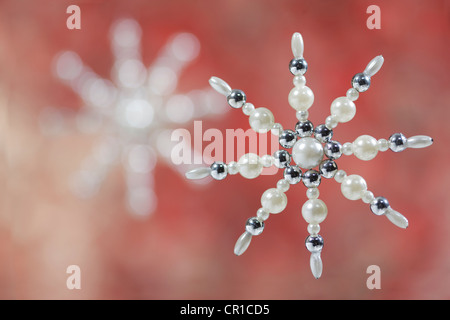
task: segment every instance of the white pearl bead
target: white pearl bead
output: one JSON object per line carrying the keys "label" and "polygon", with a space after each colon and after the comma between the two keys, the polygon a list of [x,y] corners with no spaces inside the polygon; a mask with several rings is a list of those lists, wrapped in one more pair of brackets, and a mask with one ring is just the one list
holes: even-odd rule
{"label": "white pearl bead", "polygon": [[359,97],[359,93],[355,88],[351,88],[347,91],[346,96],[350,101],[356,101]]}
{"label": "white pearl bead", "polygon": [[359,137],[353,142],[353,152],[356,157],[362,160],[363,160],[367,161],[372,159],[376,156],[378,152],[378,148],[377,141],[376,139],[368,135],[363,135]]}
{"label": "white pearl bead", "polygon": [[309,169],[313,168],[319,165],[323,158],[324,153],[322,144],[314,138],[309,137],[305,137],[297,141],[292,149],[292,156],[296,164],[302,168]]}
{"label": "white pearl bead", "polygon": [[305,86],[301,87],[294,87],[290,92],[288,98],[289,103],[291,107],[298,111],[304,111],[310,108],[312,105],[314,101],[314,95],[312,91],[309,87]]}
{"label": "white pearl bead", "polygon": [[320,193],[318,188],[308,188],[306,194],[309,200],[310,199],[317,199],[319,197]]}
{"label": "white pearl bead", "polygon": [[239,171],[239,166],[237,162],[233,161],[232,161],[227,165],[228,167],[228,172],[230,175],[234,175],[238,173]]}
{"label": "white pearl bead", "polygon": [[243,155],[238,162],[239,168],[239,173],[244,177],[248,179],[252,179],[258,177],[261,173],[263,169],[263,165],[259,156],[255,154],[251,153],[250,153]]}
{"label": "white pearl bead", "polygon": [[289,181],[288,181],[284,179],[280,179],[277,183],[277,189],[281,191],[281,192],[285,192],[289,190],[290,186],[290,185]]}
{"label": "white pearl bead", "polygon": [[324,221],[327,215],[327,207],[325,203],[321,200],[319,199],[311,199],[307,201],[306,201],[304,205],[302,207],[302,215],[306,222],[310,223],[311,224],[318,224]]}
{"label": "white pearl bead", "polygon": [[271,155],[265,155],[261,157],[261,160],[263,167],[271,167],[273,164],[274,159],[273,158]]}
{"label": "white pearl bead", "polygon": [[362,196],[362,201],[365,203],[370,203],[375,199],[374,195],[370,190],[369,192],[368,190],[364,192]]}
{"label": "white pearl bead", "polygon": [[270,214],[270,213],[262,208],[261,208],[257,210],[257,216],[258,220],[262,221],[262,222],[268,219]]}
{"label": "white pearl bead", "polygon": [[383,152],[388,150],[389,148],[389,141],[385,139],[379,139],[377,142],[377,144],[378,150]]}
{"label": "white pearl bead", "polygon": [[346,97],[337,97],[332,103],[330,108],[331,112],[332,115],[335,116],[336,120],[343,123],[350,121],[355,116],[356,112],[356,107],[354,103]]}
{"label": "white pearl bead", "polygon": [[257,108],[250,113],[249,122],[250,125],[253,130],[260,133],[265,133],[270,130],[271,130],[274,124],[274,117],[272,113],[269,109],[265,108]]}
{"label": "white pearl bead", "polygon": [[301,75],[298,75],[293,78],[293,82],[294,86],[298,87],[302,87],[306,85],[306,80],[305,76]]}
{"label": "white pearl bead", "polygon": [[320,225],[318,224],[309,224],[307,228],[308,231],[311,235],[315,235],[319,233],[320,231]]}
{"label": "white pearl bead", "polygon": [[341,191],[342,193],[347,199],[352,200],[357,200],[361,198],[363,194],[367,189],[367,185],[366,182],[361,176],[357,175],[349,175],[351,176],[346,176],[343,180],[341,186]]}
{"label": "white pearl bead", "polygon": [[254,109],[255,111],[255,106],[251,103],[245,103],[242,108],[242,110],[245,115],[249,116]]}
{"label": "white pearl bead", "polygon": [[277,214],[281,212],[286,208],[287,204],[287,198],[285,194],[279,190],[275,188],[271,188],[271,189],[266,190],[263,194],[261,198],[261,204],[264,210],[265,210],[273,214]]}
{"label": "white pearl bead", "polygon": [[352,143],[348,142],[347,142],[343,144],[342,151],[344,155],[349,155],[353,154],[353,147]]}
{"label": "white pearl bead", "polygon": [[296,118],[300,121],[305,121],[307,120],[309,116],[309,112],[306,110],[304,111],[297,111],[296,114]]}
{"label": "white pearl bead", "polygon": [[343,170],[338,170],[335,175],[334,177],[335,181],[339,182],[337,183],[342,183],[345,177],[347,176],[345,171]]}
{"label": "white pearl bead", "polygon": [[274,123],[272,127],[271,132],[272,134],[278,136],[283,132],[283,128],[281,124],[279,123]]}
{"label": "white pearl bead", "polygon": [[326,127],[330,129],[335,129],[333,128],[337,127],[339,121],[337,120],[336,116],[332,115],[331,115],[326,118],[325,123]]}

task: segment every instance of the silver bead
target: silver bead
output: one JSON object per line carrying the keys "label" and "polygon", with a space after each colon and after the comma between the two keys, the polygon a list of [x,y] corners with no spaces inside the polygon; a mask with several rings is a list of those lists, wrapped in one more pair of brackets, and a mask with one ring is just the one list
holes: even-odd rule
{"label": "silver bead", "polygon": [[227,166],[225,163],[221,162],[214,162],[211,166],[211,173],[210,173],[213,178],[217,180],[221,180],[225,179],[228,173]]}
{"label": "silver bead", "polygon": [[314,130],[314,127],[311,121],[307,120],[305,121],[300,121],[296,123],[295,129],[297,133],[298,136],[302,138],[305,137],[309,137],[313,134]]}
{"label": "silver bead", "polygon": [[328,128],[323,124],[322,124],[318,126],[314,129],[315,138],[320,142],[323,143],[330,141],[333,135],[333,130],[332,130]]}
{"label": "silver bead", "polygon": [[292,148],[297,140],[297,136],[295,132],[291,130],[285,130],[280,134],[279,139],[279,141],[280,145],[284,148]]}
{"label": "silver bead", "polygon": [[305,243],[306,248],[312,253],[317,253],[322,251],[324,245],[324,241],[321,235],[316,234],[318,235],[310,235],[306,238]]}
{"label": "silver bead", "polygon": [[289,66],[290,72],[294,75],[302,75],[306,73],[308,66],[308,65],[305,59],[301,58],[295,58],[290,61]]}
{"label": "silver bead", "polygon": [[368,90],[370,86],[371,82],[370,78],[367,74],[363,73],[357,73],[352,79],[352,84],[353,88],[357,90],[359,92],[364,92]]}
{"label": "silver bead", "polygon": [[234,108],[241,108],[246,102],[246,97],[245,93],[241,90],[237,89],[233,89],[229,95],[227,96],[227,100],[229,105]]}
{"label": "silver bead", "polygon": [[376,197],[370,204],[370,208],[372,212],[376,215],[384,215],[387,211],[390,206],[388,201],[386,198],[382,197]]}
{"label": "silver bead", "polygon": [[327,157],[331,159],[337,159],[341,157],[343,153],[342,147],[341,143],[340,143],[336,141],[330,141],[326,143],[324,147],[324,152]]}
{"label": "silver bead", "polygon": [[319,172],[311,169],[305,172],[302,179],[303,180],[303,184],[308,188],[314,188],[319,186],[321,182],[321,176]]}
{"label": "silver bead", "polygon": [[392,135],[391,135],[389,139],[389,147],[392,151],[397,152],[399,152],[405,150],[407,147],[407,138],[401,133],[396,133]]}
{"label": "silver bead", "polygon": [[319,166],[319,170],[321,174],[323,177],[328,179],[333,178],[338,170],[337,164],[334,161],[330,160],[323,160]]}
{"label": "silver bead", "polygon": [[297,166],[289,166],[285,169],[284,174],[284,179],[288,181],[291,184],[295,184],[299,183],[302,179],[302,173],[301,169]]}
{"label": "silver bead", "polygon": [[291,155],[285,150],[277,150],[273,155],[274,161],[274,165],[279,168],[284,168],[288,166],[290,164],[291,160]]}
{"label": "silver bead", "polygon": [[260,221],[257,217],[252,217],[247,220],[245,228],[247,232],[248,232],[252,235],[258,235],[262,233],[264,229],[264,222]]}

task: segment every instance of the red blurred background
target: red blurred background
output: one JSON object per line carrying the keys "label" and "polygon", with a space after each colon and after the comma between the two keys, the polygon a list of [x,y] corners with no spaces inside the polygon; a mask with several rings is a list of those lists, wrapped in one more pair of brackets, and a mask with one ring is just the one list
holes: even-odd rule
{"label": "red blurred background", "polygon": [[[450,78],[450,2],[446,1],[199,1],[42,1],[3,1],[0,5],[0,76],[1,134],[7,148],[2,158],[2,212],[0,242],[0,297],[11,299],[450,299],[450,237],[449,160]],[[327,180],[320,186],[320,198],[327,203],[329,214],[321,229],[325,242],[323,254],[324,272],[319,280],[314,279],[309,268],[309,253],[304,247],[307,226],[299,212],[306,198],[303,186],[292,187],[287,193],[288,205],[284,212],[267,220],[265,233],[254,239],[248,251],[239,258],[232,253],[235,241],[242,232],[247,218],[255,215],[263,191],[275,185],[280,176],[262,176],[256,181],[233,176],[205,187],[193,185],[165,164],[157,164],[155,182],[158,204],[156,212],[147,220],[137,220],[127,213],[122,201],[125,185],[121,169],[117,167],[107,178],[98,195],[88,200],[77,199],[67,187],[67,179],[92,147],[92,138],[79,133],[51,139],[39,133],[38,114],[47,106],[62,106],[78,110],[82,104],[80,98],[51,74],[51,61],[59,50],[73,50],[99,75],[108,79],[113,59],[107,34],[111,24],[121,17],[131,17],[139,22],[143,30],[142,53],[146,67],[151,64],[159,49],[174,32],[187,31],[197,35],[201,44],[200,56],[183,74],[178,88],[181,92],[204,87],[212,75],[225,79],[233,87],[243,89],[254,106],[268,106],[285,128],[292,128],[296,122],[294,110],[287,104],[287,96],[293,84],[287,65],[291,57],[290,40],[293,32],[301,32],[305,42],[305,57],[309,65],[307,80],[316,97],[309,118],[316,124],[323,122],[335,97],[344,95],[354,74],[363,70],[369,60],[381,53],[385,59],[384,67],[374,78],[370,90],[362,94],[356,103],[358,111],[352,122],[338,126],[334,136],[341,142],[352,141],[362,133],[385,139],[397,131],[409,136],[420,134],[432,136],[435,142],[431,148],[381,153],[371,162],[362,162],[353,157],[342,157],[337,164],[347,172],[363,175],[374,194],[388,197],[392,206],[408,218],[410,225],[406,230],[398,229],[386,219],[374,216],[362,201],[349,201],[342,196],[337,183]],[[203,129],[248,128],[247,117],[234,109],[224,115],[203,121]],[[73,264],[81,266],[82,290],[68,290],[66,267]],[[375,3],[381,8],[381,30],[368,30],[366,7]],[[66,9],[72,3],[81,7],[81,30],[68,30]],[[368,290],[366,268],[377,264],[381,269],[381,290]]]}

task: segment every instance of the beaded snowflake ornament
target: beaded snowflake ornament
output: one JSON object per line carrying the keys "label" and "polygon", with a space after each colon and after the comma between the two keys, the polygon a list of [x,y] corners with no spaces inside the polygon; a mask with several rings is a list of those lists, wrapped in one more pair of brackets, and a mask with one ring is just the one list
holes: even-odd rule
{"label": "beaded snowflake ornament", "polygon": [[396,227],[407,228],[408,220],[401,214],[393,209],[385,197],[376,197],[368,188],[365,180],[359,175],[348,175],[344,170],[339,170],[336,162],[341,156],[354,154],[357,158],[366,161],[373,159],[379,151],[391,150],[397,152],[410,148],[423,148],[432,145],[433,139],[427,136],[414,136],[407,139],[402,133],[395,133],[387,139],[376,139],[368,135],[362,135],[354,141],[342,144],[332,139],[334,130],[338,124],[348,122],[355,116],[356,108],[354,101],[358,99],[360,93],[369,89],[372,77],[379,71],[384,61],[383,56],[378,56],[371,60],[363,72],[355,75],[351,80],[352,87],[347,91],[346,96],[336,98],[331,105],[331,115],[326,118],[325,123],[314,127],[308,119],[308,109],[313,105],[314,95],[311,89],[307,87],[304,75],[308,66],[303,56],[304,46],[301,33],[294,33],[291,44],[294,57],[289,64],[290,71],[294,76],[293,82],[294,87],[289,93],[288,102],[296,111],[297,122],[294,130],[283,130],[281,124],[275,123],[273,113],[265,108],[255,108],[253,104],[246,102],[246,96],[243,91],[231,88],[226,82],[216,77],[212,77],[209,82],[214,89],[227,97],[228,104],[233,108],[242,108],[244,114],[249,116],[249,122],[252,129],[260,133],[271,132],[278,135],[280,146],[291,151],[280,149],[272,155],[259,156],[251,153],[243,155],[238,162],[215,162],[209,167],[196,168],[186,173],[187,179],[200,179],[209,176],[217,180],[223,180],[228,174],[233,175],[239,173],[245,178],[252,179],[260,175],[264,167],[274,166],[284,170],[284,178],[278,181],[276,187],[266,190],[261,197],[261,208],[257,210],[256,216],[247,220],[244,232],[235,243],[234,252],[238,256],[244,253],[250,244],[252,237],[261,234],[270,214],[278,214],[286,208],[287,200],[285,193],[292,185],[302,182],[307,189],[306,194],[308,199],[302,207],[302,215],[308,224],[307,229],[309,233],[305,241],[306,248],[311,252],[310,265],[313,276],[319,279],[323,268],[321,256],[324,241],[320,233],[320,224],[327,216],[328,211],[325,203],[319,199],[319,187],[322,178],[333,179],[341,184],[341,192],[347,199],[354,200],[362,199],[376,216],[385,215]]}
{"label": "beaded snowflake ornament", "polygon": [[216,102],[217,93],[210,88],[195,90],[182,94],[176,92],[183,71],[199,55],[200,43],[192,33],[176,33],[159,52],[152,64],[148,68],[144,64],[141,49],[142,29],[136,19],[122,18],[112,24],[110,38],[114,61],[110,80],[102,77],[85,64],[77,53],[70,51],[63,51],[55,57],[54,70],[56,76],[82,99],[84,105],[74,114],[65,114],[60,112],[60,108],[48,108],[41,114],[40,122],[43,133],[52,134],[75,127],[78,132],[99,135],[98,142],[94,144],[92,151],[83,161],[79,169],[72,176],[70,185],[74,193],[81,198],[90,198],[98,192],[104,181],[115,165],[122,164],[126,185],[126,204],[130,213],[137,217],[146,217],[153,213],[157,204],[157,195],[154,185],[154,169],[157,162],[167,163],[172,168],[184,172],[190,168],[175,165],[170,157],[172,147],[171,134],[175,127],[199,117],[213,116],[223,112],[222,103],[212,107]]}

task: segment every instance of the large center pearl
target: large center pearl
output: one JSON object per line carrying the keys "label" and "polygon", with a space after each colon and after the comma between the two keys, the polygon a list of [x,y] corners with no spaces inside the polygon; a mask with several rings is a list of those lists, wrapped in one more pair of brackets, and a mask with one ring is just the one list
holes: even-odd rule
{"label": "large center pearl", "polygon": [[292,152],[292,157],[296,164],[302,168],[306,169],[310,169],[315,167],[319,165],[323,158],[324,153],[322,144],[314,138],[309,137],[305,137],[297,141],[293,147]]}

